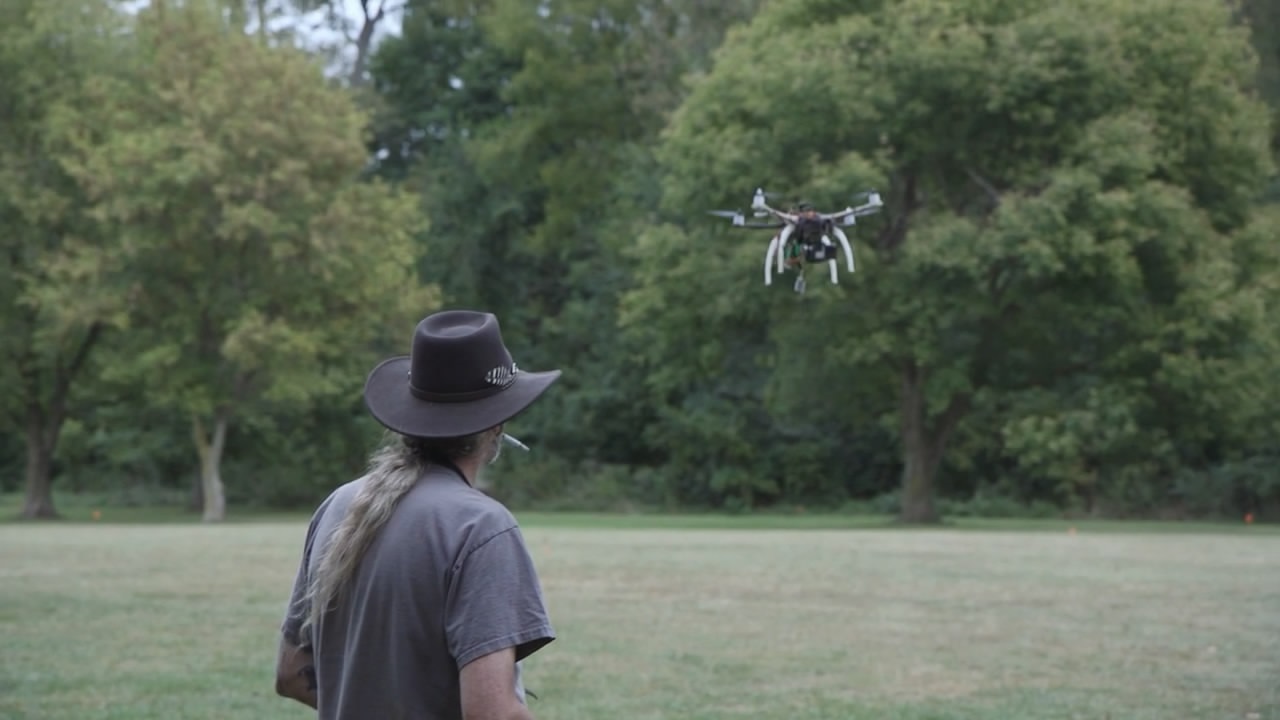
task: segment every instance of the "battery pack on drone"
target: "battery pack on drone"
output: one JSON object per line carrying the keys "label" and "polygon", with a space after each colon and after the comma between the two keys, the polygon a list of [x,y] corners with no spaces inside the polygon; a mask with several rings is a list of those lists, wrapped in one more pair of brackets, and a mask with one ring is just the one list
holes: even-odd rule
{"label": "battery pack on drone", "polygon": [[806,262],[814,263],[837,259],[837,248],[833,245],[812,245],[805,248],[805,256]]}

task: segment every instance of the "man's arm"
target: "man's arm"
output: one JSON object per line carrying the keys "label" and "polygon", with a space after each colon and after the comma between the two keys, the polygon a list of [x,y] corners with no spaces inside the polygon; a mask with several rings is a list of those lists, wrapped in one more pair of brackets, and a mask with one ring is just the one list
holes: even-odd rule
{"label": "man's arm", "polygon": [[279,648],[276,672],[276,691],[279,695],[296,700],[307,705],[313,709],[317,708],[317,686],[312,653],[309,648],[299,648],[282,635]]}
{"label": "man's arm", "polygon": [[310,609],[306,600],[309,581],[309,564],[320,520],[335,496],[331,494],[317,509],[309,523],[300,559],[282,624],[276,668],[276,691],[281,696],[294,699],[315,709],[318,705],[316,672],[313,659],[311,633],[301,635],[301,628]]}
{"label": "man's arm", "polygon": [[480,657],[463,666],[459,676],[462,713],[464,720],[534,720],[534,716],[515,694],[515,647],[509,647]]}

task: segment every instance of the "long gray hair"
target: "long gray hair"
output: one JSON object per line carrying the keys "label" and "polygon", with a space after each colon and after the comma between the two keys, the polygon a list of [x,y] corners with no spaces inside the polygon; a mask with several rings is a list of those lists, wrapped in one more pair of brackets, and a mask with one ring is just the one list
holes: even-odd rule
{"label": "long gray hair", "polygon": [[310,580],[304,602],[309,611],[300,631],[301,638],[307,638],[322,616],[343,593],[363,555],[383,525],[388,521],[401,498],[414,486],[428,465],[444,459],[452,462],[479,453],[490,430],[471,435],[440,440],[417,438],[390,434],[384,443],[371,457],[367,473],[362,477],[363,483],[352,501],[346,514],[335,528]]}

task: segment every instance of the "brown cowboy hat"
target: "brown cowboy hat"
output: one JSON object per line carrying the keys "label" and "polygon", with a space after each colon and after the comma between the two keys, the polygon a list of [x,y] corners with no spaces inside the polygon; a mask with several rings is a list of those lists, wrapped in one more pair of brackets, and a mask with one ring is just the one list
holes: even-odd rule
{"label": "brown cowboy hat", "polygon": [[429,315],[417,325],[409,355],[390,358],[377,365],[368,376],[364,391],[365,404],[376,420],[389,429],[408,436],[428,438],[456,437],[479,432],[507,421],[529,407],[561,374],[560,369],[534,373],[519,369],[503,341],[495,314],[465,310],[450,310]]}

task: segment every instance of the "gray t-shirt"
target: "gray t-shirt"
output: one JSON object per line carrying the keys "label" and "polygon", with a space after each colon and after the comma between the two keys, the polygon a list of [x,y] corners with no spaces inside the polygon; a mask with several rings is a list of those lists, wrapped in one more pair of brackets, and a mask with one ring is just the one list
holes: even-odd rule
{"label": "gray t-shirt", "polygon": [[[361,559],[341,603],[323,617],[308,639],[297,637],[307,610],[301,603],[308,579],[331,535],[364,481],[358,479],[335,490],[315,511],[308,530],[302,558],[282,630],[291,643],[313,646],[318,683],[319,719],[461,720],[459,670],[473,659],[512,646],[519,662],[554,639],[538,576],[515,519],[503,505],[468,484],[454,470],[433,466],[402,499]],[[516,692],[523,701],[524,693],[517,664]]]}

